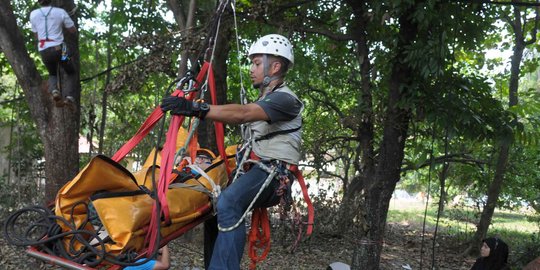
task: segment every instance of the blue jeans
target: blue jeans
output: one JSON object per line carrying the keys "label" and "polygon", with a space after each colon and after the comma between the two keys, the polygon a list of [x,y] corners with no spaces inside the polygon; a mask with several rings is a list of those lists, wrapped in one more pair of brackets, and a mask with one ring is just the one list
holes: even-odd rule
{"label": "blue jeans", "polygon": [[[268,173],[256,165],[246,173],[240,177],[222,192],[218,199],[217,206],[217,220],[219,225],[224,228],[229,227],[237,223],[258,192],[268,176]],[[214,247],[209,268],[215,270],[219,269],[234,270],[239,270],[246,240],[246,232],[245,221],[242,221],[239,226],[230,231],[225,232],[219,231]],[[280,197],[275,194],[275,191],[279,185],[278,180],[273,179],[269,185],[260,195],[253,208],[268,207],[279,203]]]}

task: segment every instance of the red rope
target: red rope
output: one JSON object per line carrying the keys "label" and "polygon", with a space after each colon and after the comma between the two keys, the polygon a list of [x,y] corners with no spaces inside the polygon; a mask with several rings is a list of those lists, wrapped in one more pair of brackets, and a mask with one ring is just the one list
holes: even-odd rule
{"label": "red rope", "polygon": [[[266,208],[257,208],[253,210],[252,216],[251,229],[249,233],[248,239],[249,243],[249,256],[251,260],[250,270],[256,269],[256,264],[264,260],[267,256],[269,252],[270,248],[270,230],[268,214]],[[257,249],[263,249],[260,257],[257,253]]]}
{"label": "red rope", "polygon": [[[250,268],[252,270],[256,269],[256,264],[264,260],[268,255],[270,248],[270,224],[267,209],[265,208],[257,208],[253,210],[251,227],[248,238],[249,244],[248,250],[251,261]],[[312,235],[314,216],[314,208],[309,196],[307,189],[307,186],[300,170],[299,170],[297,165],[289,165],[288,168],[296,177],[301,187],[303,195],[307,205],[308,211],[308,218],[306,236]],[[293,220],[298,227],[298,234],[292,247],[292,250],[296,249],[302,233],[302,225],[301,218],[297,212]],[[263,249],[262,253],[260,256],[256,253],[258,249]]]}

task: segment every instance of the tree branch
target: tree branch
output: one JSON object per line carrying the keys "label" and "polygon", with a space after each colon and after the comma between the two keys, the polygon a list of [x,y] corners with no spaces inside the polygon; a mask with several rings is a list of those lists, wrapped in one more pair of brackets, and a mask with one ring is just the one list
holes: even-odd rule
{"label": "tree branch", "polygon": [[[342,34],[336,33],[328,29],[316,28],[311,28],[295,25],[290,25],[287,27],[289,27],[295,31],[300,32],[306,33],[319,34],[327,37],[333,40],[338,41],[349,41],[354,39],[354,36],[350,34]],[[273,26],[280,27],[284,26],[280,23],[279,23],[272,21],[264,20],[264,23]],[[305,20],[312,20],[309,18],[305,18]]]}
{"label": "tree branch", "polygon": [[520,2],[514,1],[510,2],[504,1],[499,1],[481,0],[458,0],[455,2],[472,3],[485,4],[504,5],[518,6],[533,7],[539,7],[540,3],[525,2],[521,1]]}
{"label": "tree branch", "polygon": [[91,81],[91,80],[103,75],[104,75],[111,71],[125,66],[136,62],[142,60],[149,55],[145,55],[147,56],[140,57],[136,59],[126,62],[110,68],[104,70],[96,74],[86,78],[81,79],[80,81],[83,82]]}
{"label": "tree branch", "polygon": [[440,164],[446,162],[461,163],[469,165],[475,165],[481,167],[481,165],[489,163],[482,160],[475,159],[466,154],[462,153],[463,154],[453,154],[437,157],[432,160],[434,161],[428,160],[418,165],[411,164],[407,166],[402,168],[401,171],[404,172],[411,170],[416,170],[425,167],[429,166],[432,164]]}
{"label": "tree branch", "polygon": [[[538,23],[540,20],[540,7],[536,7],[536,12],[535,21],[534,19],[535,24],[532,30],[531,31],[531,39],[527,41],[524,42],[525,46],[527,46],[531,44],[535,44],[537,39]],[[524,25],[526,24],[525,22]]]}
{"label": "tree branch", "polygon": [[325,91],[318,89],[310,85],[308,87],[310,91],[311,92],[315,92],[320,94],[323,95],[324,99],[325,100],[319,99],[311,95],[309,95],[310,97],[316,101],[320,102],[325,105],[329,107],[337,113],[342,120],[345,116],[343,112],[341,111],[339,107],[332,103],[327,101],[327,100],[331,100],[331,99]]}

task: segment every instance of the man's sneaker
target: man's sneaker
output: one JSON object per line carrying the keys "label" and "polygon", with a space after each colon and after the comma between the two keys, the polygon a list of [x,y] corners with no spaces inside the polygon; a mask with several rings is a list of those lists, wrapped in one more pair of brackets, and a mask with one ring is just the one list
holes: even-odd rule
{"label": "man's sneaker", "polygon": [[76,102],[75,98],[72,96],[66,96],[66,102],[75,104]]}
{"label": "man's sneaker", "polygon": [[51,93],[54,101],[58,101],[61,100],[61,93],[57,90],[56,89],[51,92]]}
{"label": "man's sneaker", "polygon": [[66,96],[64,104],[65,103],[73,112],[77,111],[77,107],[75,98],[72,96]]}

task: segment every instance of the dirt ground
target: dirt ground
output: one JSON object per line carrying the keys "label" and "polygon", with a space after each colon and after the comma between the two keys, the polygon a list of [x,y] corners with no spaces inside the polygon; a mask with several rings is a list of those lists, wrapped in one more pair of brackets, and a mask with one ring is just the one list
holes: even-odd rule
{"label": "dirt ground", "polygon": [[[343,237],[338,237],[316,234],[308,241],[301,243],[296,252],[290,253],[288,248],[273,240],[272,247],[267,259],[258,265],[257,269],[326,269],[329,263],[339,261],[350,264],[354,249],[357,244],[356,237],[352,233]],[[406,224],[388,224],[382,255],[380,269],[386,270],[395,269],[420,269],[420,254],[422,247],[421,229],[413,228]],[[169,244],[171,251],[171,269],[203,269],[203,260],[202,237],[201,229],[197,227],[188,235],[175,240]],[[474,258],[464,258],[459,256],[462,247],[456,246],[452,240],[444,236],[438,236],[438,240],[435,246],[435,269],[465,270],[470,268],[474,262]],[[5,239],[0,237],[0,269],[8,270],[15,269],[62,269],[62,268],[41,262],[26,255],[23,248],[8,245]],[[431,236],[427,235],[424,240],[424,248],[423,269],[431,269],[431,263],[433,258],[431,254],[432,247]],[[249,260],[246,254],[243,261],[243,269],[248,269]]]}

